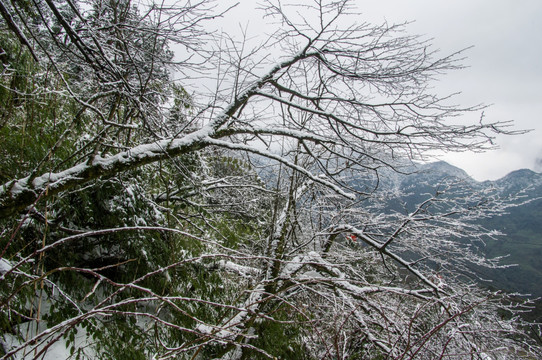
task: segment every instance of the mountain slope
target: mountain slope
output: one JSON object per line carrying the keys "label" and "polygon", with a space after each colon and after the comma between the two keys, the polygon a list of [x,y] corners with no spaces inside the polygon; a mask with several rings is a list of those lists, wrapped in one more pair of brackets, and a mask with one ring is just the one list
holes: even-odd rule
{"label": "mountain slope", "polygon": [[[505,215],[484,219],[478,222],[489,230],[494,229],[506,234],[495,239],[488,239],[481,249],[488,257],[498,257],[505,256],[500,263],[504,265],[516,265],[505,269],[477,269],[480,278],[490,280],[489,286],[508,291],[530,294],[537,297],[542,295],[542,174],[525,169],[515,171],[500,179],[493,181],[478,182],[468,176],[466,172],[443,161],[420,165],[413,174],[397,176],[382,182],[381,191],[387,191],[393,188],[397,192],[402,194],[399,199],[390,204],[390,209],[397,211],[399,202],[410,211],[430,193],[434,193],[443,184],[447,182],[462,182],[475,191],[491,191],[504,198],[518,195],[522,197],[515,202],[526,202],[520,206],[511,207]],[[453,192],[447,196],[454,196]]]}

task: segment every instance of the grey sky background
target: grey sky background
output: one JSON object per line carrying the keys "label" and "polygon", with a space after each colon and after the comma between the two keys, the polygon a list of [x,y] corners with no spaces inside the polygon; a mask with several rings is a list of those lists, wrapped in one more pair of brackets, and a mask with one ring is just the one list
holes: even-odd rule
{"label": "grey sky background", "polygon": [[408,28],[410,32],[433,38],[433,44],[445,54],[470,46],[474,46],[465,53],[468,58],[463,62],[469,68],[443,76],[438,86],[441,93],[462,91],[456,100],[463,105],[482,103],[491,105],[485,112],[486,119],[491,121],[514,120],[517,128],[534,130],[529,133],[519,136],[504,136],[496,139],[501,149],[483,154],[461,154],[447,155],[444,159],[465,170],[478,180],[497,179],[518,168],[528,168],[542,172],[542,0],[469,0],[440,1],[428,0],[381,0],[375,1],[355,0],[359,8],[371,21],[387,21],[391,23],[414,21]]}
{"label": "grey sky background", "polygon": [[[477,180],[497,179],[516,169],[525,168],[542,171],[542,54],[542,0],[462,0],[446,1],[424,0],[354,0],[358,12],[363,13],[358,21],[379,24],[385,21],[393,23],[413,22],[406,27],[408,33],[431,38],[435,48],[440,49],[442,56],[473,46],[465,54],[466,58],[463,64],[469,68],[450,73],[442,77],[436,85],[437,92],[441,95],[460,92],[454,102],[466,106],[483,103],[491,106],[485,110],[485,118],[489,121],[499,121],[514,120],[517,129],[534,129],[526,135],[497,137],[497,143],[501,149],[482,154],[446,154],[443,159],[463,169]],[[259,1],[241,0],[239,6],[225,17],[224,30],[239,29],[239,24],[247,28],[250,35],[265,30],[260,12],[254,10]],[[481,113],[467,114],[465,120],[478,121]],[[284,0],[285,3],[299,3],[310,0]],[[224,2],[234,4],[235,0]]]}

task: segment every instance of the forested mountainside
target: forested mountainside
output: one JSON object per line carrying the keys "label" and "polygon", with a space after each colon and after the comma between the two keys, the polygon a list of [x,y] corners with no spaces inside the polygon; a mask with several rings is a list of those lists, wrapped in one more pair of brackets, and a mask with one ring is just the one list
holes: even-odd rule
{"label": "forested mountainside", "polygon": [[429,359],[450,358],[489,359],[541,359],[540,329],[516,315],[531,304],[473,282],[473,266],[491,268],[499,265],[478,250],[491,234],[480,221],[511,210],[518,199],[499,190],[449,178],[437,184],[426,174],[427,191],[416,196],[396,186],[382,192],[386,179],[399,179],[408,167],[438,152],[490,151],[498,134],[519,134],[506,123],[486,121],[477,106],[450,106],[448,94],[433,94],[431,82],[445,72],[460,69],[462,54],[440,55],[428,42],[409,34],[403,26],[360,23],[348,0],[287,2],[266,0],[259,4],[262,17],[277,27],[262,40],[213,31],[216,18],[229,16],[225,2],[212,0],[164,2],[117,0],[20,0],[0,3],[0,359]]}
{"label": "forested mountainside", "polygon": [[490,273],[495,281],[495,287],[526,294],[530,294],[534,297],[542,297],[542,266],[540,261],[542,254],[542,176],[529,170],[518,170],[495,182],[495,186],[503,187],[503,193],[510,194],[525,189],[525,199],[530,201],[522,206],[511,208],[508,213],[501,217],[487,220],[487,227],[498,229],[506,235],[499,240],[489,241],[486,247],[486,255],[491,256],[509,255],[501,261],[505,264],[514,264],[518,265],[503,271],[496,270]]}
{"label": "forested mountainside", "polygon": [[[490,269],[476,266],[476,271],[482,283],[495,288],[511,292],[515,292],[534,297],[542,297],[542,268],[540,260],[542,253],[542,174],[525,169],[515,171],[496,181],[476,182],[462,170],[442,161],[413,167],[406,169],[407,174],[402,175],[394,174],[390,177],[384,178],[380,183],[380,190],[385,192],[396,191],[400,196],[390,199],[390,211],[410,211],[445,184],[451,181],[463,182],[474,191],[484,191],[510,201],[518,206],[509,207],[503,214],[479,219],[478,223],[486,228],[488,232],[497,230],[503,234],[495,237],[488,237],[478,244],[479,250],[486,256],[492,258],[503,257],[500,261],[504,268]],[[448,192],[448,196],[454,196],[453,192]],[[456,196],[464,196],[460,193]]]}

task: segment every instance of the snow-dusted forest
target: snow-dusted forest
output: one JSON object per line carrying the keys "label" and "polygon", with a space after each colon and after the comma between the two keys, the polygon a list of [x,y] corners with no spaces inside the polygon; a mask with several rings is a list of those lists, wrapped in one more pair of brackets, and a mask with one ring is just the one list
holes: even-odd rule
{"label": "snow-dusted forest", "polygon": [[472,266],[499,267],[498,259],[487,259],[478,251],[486,239],[500,234],[476,224],[475,220],[501,214],[521,200],[521,193],[503,199],[491,188],[478,189],[456,179],[435,183],[413,208],[389,207],[390,202],[401,197],[392,187],[380,192],[380,184],[412,170],[413,163],[427,161],[439,153],[491,150],[495,134],[517,134],[509,123],[485,121],[481,107],[457,106],[449,95],[431,93],[431,82],[444,72],[460,70],[462,53],[441,55],[422,39],[408,34],[403,26],[367,24],[351,11],[349,0],[290,2],[266,0],[259,5],[260,16],[275,29],[264,38],[238,37],[213,30],[215,21],[228,18],[228,6],[211,0],[161,2],[120,0],[0,0],[0,59],[2,63],[0,85],[0,359],[72,358],[83,359],[540,359],[536,329],[517,315],[530,306],[503,293],[478,287]]}

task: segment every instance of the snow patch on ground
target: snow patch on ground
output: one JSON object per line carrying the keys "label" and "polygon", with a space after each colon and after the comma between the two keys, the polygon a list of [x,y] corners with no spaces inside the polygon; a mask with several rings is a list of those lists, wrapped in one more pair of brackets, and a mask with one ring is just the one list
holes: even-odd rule
{"label": "snow patch on ground", "polygon": [[12,269],[12,267],[11,263],[7,260],[3,258],[0,258],[0,273],[1,275],[5,274]]}

